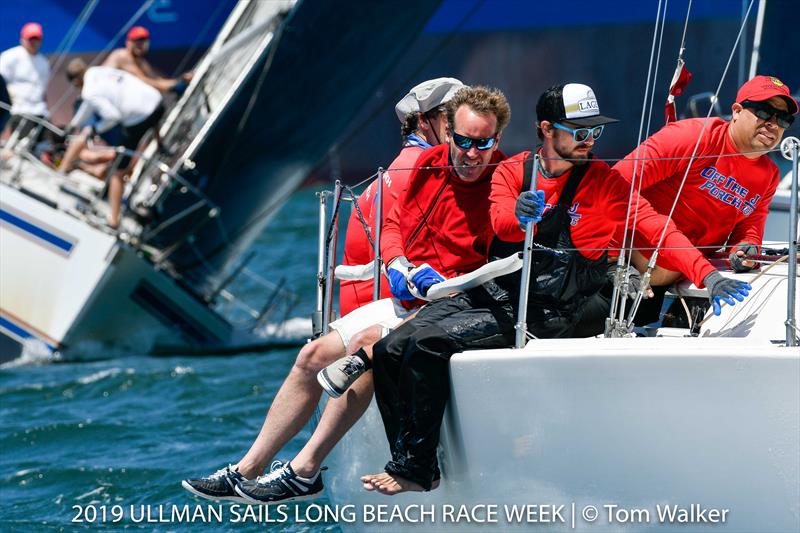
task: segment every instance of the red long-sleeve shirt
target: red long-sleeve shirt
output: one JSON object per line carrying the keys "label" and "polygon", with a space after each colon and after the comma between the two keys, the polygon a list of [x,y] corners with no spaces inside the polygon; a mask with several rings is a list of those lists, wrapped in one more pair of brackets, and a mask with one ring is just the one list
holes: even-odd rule
{"label": "red long-sleeve shirt", "polygon": [[[583,256],[591,260],[598,259],[611,245],[618,225],[624,225],[630,194],[630,184],[604,162],[592,160],[574,195],[569,211],[571,222],[570,232],[573,243]],[[523,152],[508,159],[497,168],[492,179],[491,206],[491,219],[494,230],[500,239],[510,242],[517,242],[524,239],[524,233],[514,213],[517,199],[522,189],[524,161],[531,152]],[[686,255],[684,249],[692,245],[675,227],[673,223],[669,225],[665,239],[670,248],[684,248],[677,250],[664,250],[665,256],[679,264],[682,272],[692,272],[697,260],[708,262],[698,253],[694,256]],[[658,239],[667,218],[658,214],[649,203],[635,195],[632,205],[639,204],[638,224],[647,238]],[[548,178],[539,173],[535,187],[545,192],[546,211],[556,205],[572,169],[559,176]]]}
{"label": "red long-sleeve shirt", "polygon": [[[423,147],[411,145],[403,148],[384,174],[383,201],[383,210],[384,218],[391,209],[405,187],[418,157],[423,151]],[[374,260],[373,250],[357,212],[354,208],[349,218],[346,232],[343,265],[359,265],[366,264]],[[341,317],[355,309],[372,301],[373,291],[373,280],[366,281],[341,281],[340,286],[339,300]],[[367,225],[374,230],[377,207],[375,200],[378,183],[376,179],[359,196],[357,203]],[[381,286],[381,298],[391,297],[388,284],[384,282]]]}
{"label": "red long-sleeve shirt", "polygon": [[[742,241],[761,245],[769,205],[779,182],[779,171],[766,155],[751,160],[740,154],[730,139],[728,122],[717,117],[708,121],[672,217],[677,228],[704,254],[709,255],[722,246],[730,250]],[[636,156],[640,159],[636,176],[642,175],[642,194],[660,214],[668,214],[675,199],[688,162],[701,131],[704,119],[688,119],[671,123],[647,139],[640,147],[638,155],[635,150],[613,167],[629,182],[633,176]],[[678,270],[674,261],[664,255],[662,250],[657,261],[659,265],[672,270]],[[713,268],[709,265],[689,277],[697,284],[699,276],[707,274]],[[644,243],[638,234],[633,246],[653,246],[658,242],[649,239]]]}
{"label": "red long-sleeve shirt", "polygon": [[[449,168],[419,168],[412,173],[407,186],[388,215],[384,227],[381,242],[381,248],[383,259],[387,265],[396,257],[403,255],[416,265],[427,263],[447,278],[470,272],[486,263],[489,245],[493,236],[493,232],[489,215],[492,166],[488,166],[481,179],[470,183],[464,182]],[[424,151],[417,161],[417,167],[446,167],[449,163],[449,144],[443,144]],[[490,164],[497,164],[506,157],[498,151],[493,154]]]}

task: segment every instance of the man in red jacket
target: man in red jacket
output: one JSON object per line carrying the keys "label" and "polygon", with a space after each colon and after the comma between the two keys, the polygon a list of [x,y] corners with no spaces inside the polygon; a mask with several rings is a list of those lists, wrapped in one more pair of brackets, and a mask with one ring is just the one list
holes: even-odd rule
{"label": "man in red jacket", "polygon": [[[401,243],[400,253],[420,263],[427,261],[430,266],[422,265],[415,273],[403,272],[402,282],[391,282],[394,294],[407,289],[414,279],[417,284],[410,290],[426,292],[431,271],[435,270],[449,276],[467,272],[473,264],[485,264],[488,244],[492,233],[488,213],[489,176],[491,171],[485,163],[498,163],[503,157],[496,151],[501,131],[510,119],[510,110],[504,96],[497,91],[464,87],[452,97],[476,101],[484,107],[477,106],[482,114],[485,107],[492,106],[493,118],[491,139],[482,139],[477,148],[465,150],[454,159],[458,165],[464,165],[463,174],[479,181],[472,187],[462,186],[455,192],[449,192],[448,180],[432,180],[435,174],[449,173],[447,155],[450,144],[431,148],[422,153],[410,178],[408,187],[414,193],[403,192],[388,216],[383,235],[393,246]],[[260,434],[245,457],[236,465],[231,465],[205,478],[184,480],[183,486],[192,493],[205,498],[243,500],[253,503],[283,502],[314,496],[323,490],[320,468],[321,462],[338,440],[359,417],[368,404],[372,393],[371,380],[361,380],[358,398],[349,397],[329,403],[315,433],[297,457],[266,476],[253,480],[285,443],[307,423],[319,400],[320,390],[313,377],[321,367],[344,354],[342,340],[333,333],[322,338],[324,345],[316,341],[301,351],[295,366],[274,400]],[[397,319],[390,300],[382,300],[356,310],[354,314],[366,310],[371,312],[372,323],[380,321],[388,309],[393,319]],[[451,239],[446,232],[452,229],[459,232],[452,238],[461,240],[466,248],[461,251],[470,264],[463,268],[459,264],[460,251],[450,247]],[[473,113],[462,121],[466,132],[475,132],[474,122],[484,123],[484,116]],[[421,239],[416,238],[403,223],[407,216],[420,222],[413,230]],[[435,191],[421,183],[429,179],[438,186]],[[465,228],[473,228],[478,233],[472,238],[465,234]],[[382,254],[395,252],[382,243]],[[434,255],[424,250],[430,246],[438,250]],[[435,172],[421,167],[438,166]],[[443,254],[442,248],[447,246],[451,253]],[[419,212],[421,203],[425,203],[424,213]],[[461,208],[473,209],[482,209],[469,212]]]}
{"label": "man in red jacket", "polygon": [[[614,167],[629,181],[641,182],[641,193],[659,213],[667,215],[673,207],[672,221],[697,249],[691,249],[693,262],[689,274],[660,250],[651,285],[670,285],[684,274],[698,286],[707,286],[714,300],[715,312],[719,313],[719,300],[727,301],[719,289],[724,280],[704,257],[723,247],[729,254],[731,266],[740,273],[756,268],[755,262],[742,260],[743,254],[757,254],[761,244],[769,205],[779,182],[779,170],[766,154],[779,144],[786,128],[791,125],[799,105],[790,95],[790,89],[777,78],[769,76],[757,76],[742,85],[737,94],[730,121],[719,118],[682,120],[669,124],[651,136]],[[644,237],[644,223],[637,226],[630,246],[650,248],[658,244],[658,240]],[[634,252],[634,264],[644,272],[651,251]],[[690,159],[696,148],[696,156]]]}

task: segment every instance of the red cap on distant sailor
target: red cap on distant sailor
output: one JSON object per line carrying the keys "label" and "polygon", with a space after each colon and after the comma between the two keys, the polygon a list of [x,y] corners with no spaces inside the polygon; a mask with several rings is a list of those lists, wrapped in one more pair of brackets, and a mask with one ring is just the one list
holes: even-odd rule
{"label": "red cap on distant sailor", "polygon": [[127,39],[130,40],[149,39],[150,35],[148,30],[142,26],[135,26],[131,28],[127,35]]}
{"label": "red cap on distant sailor", "polygon": [[783,98],[786,102],[790,113],[794,114],[798,112],[798,104],[791,95],[788,86],[776,77],[759,75],[746,82],[739,90],[736,97],[736,102],[740,103],[746,100],[755,101],[763,101],[776,96]]}
{"label": "red cap on distant sailor", "polygon": [[24,25],[21,30],[20,35],[23,39],[39,38],[39,39],[43,38],[43,32],[42,28],[40,24],[35,22],[29,22]]}

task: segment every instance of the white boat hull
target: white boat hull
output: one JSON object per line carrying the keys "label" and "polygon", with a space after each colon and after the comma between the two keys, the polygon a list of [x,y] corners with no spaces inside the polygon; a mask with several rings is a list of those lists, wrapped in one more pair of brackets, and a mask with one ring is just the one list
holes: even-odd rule
{"label": "white boat hull", "polygon": [[2,212],[0,236],[0,332],[5,338],[0,359],[5,360],[16,357],[26,342],[34,341],[52,351],[68,351],[77,355],[97,345],[146,354],[159,339],[168,339],[171,344],[223,344],[231,334],[230,325],[203,302],[197,300],[128,245],[68,214],[4,184],[0,184],[0,208]]}
{"label": "white boat hull", "polygon": [[[786,303],[786,266],[781,264],[754,282],[754,295],[703,325],[700,338],[683,337],[680,330],[661,331],[672,337],[533,340],[522,350],[490,350],[456,354],[451,360],[451,391],[441,436],[440,463],[443,477],[440,488],[428,493],[405,493],[392,498],[363,490],[359,475],[381,472],[390,455],[380,416],[374,404],[331,454],[326,482],[333,504],[355,506],[357,521],[341,524],[345,530],[378,531],[387,528],[363,513],[377,505],[425,505],[434,510],[436,520],[419,525],[393,519],[388,529],[417,528],[427,531],[519,529],[610,531],[674,530],[697,531],[711,526],[727,532],[799,531],[800,523],[800,348],[782,346]],[[497,505],[497,514],[489,527],[463,516],[455,523],[444,515],[449,508],[456,514],[461,507],[486,518],[485,505]],[[507,520],[505,508],[529,504],[540,506],[534,514]],[[676,505],[688,512],[662,521],[657,512]],[[599,512],[592,522],[580,512],[591,505]],[[541,514],[562,506],[562,520]],[[713,508],[718,523],[704,522]]]}

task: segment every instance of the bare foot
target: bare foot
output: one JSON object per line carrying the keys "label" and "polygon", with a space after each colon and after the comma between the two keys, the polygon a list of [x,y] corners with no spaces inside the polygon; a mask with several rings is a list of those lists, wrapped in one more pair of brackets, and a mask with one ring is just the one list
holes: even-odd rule
{"label": "bare foot", "polygon": [[410,491],[422,492],[424,490],[422,486],[414,482],[399,476],[384,472],[380,474],[364,477],[371,477],[370,482],[375,490],[383,494],[392,495]]}
{"label": "bare foot", "polygon": [[361,476],[360,480],[364,489],[368,491],[372,491],[376,489],[375,488],[372,483],[372,480],[382,474],[371,474],[367,475]]}

